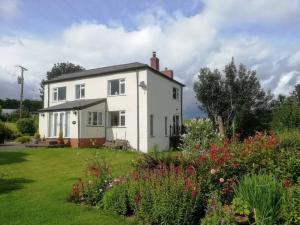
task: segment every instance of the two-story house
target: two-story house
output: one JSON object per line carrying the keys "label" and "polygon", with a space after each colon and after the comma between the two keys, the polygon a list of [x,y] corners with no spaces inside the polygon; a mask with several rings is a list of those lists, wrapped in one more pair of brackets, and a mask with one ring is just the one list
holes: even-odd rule
{"label": "two-story house", "polygon": [[184,85],[174,79],[172,70],[165,69],[164,71],[159,71],[159,61],[154,51],[149,65],[141,63],[132,63],[92,69],[74,73],[65,74],[53,79],[46,81],[44,87],[44,107],[39,114],[39,131],[41,136],[49,140],[57,138],[62,131],[65,141],[69,141],[72,147],[85,147],[95,145],[102,145],[107,140],[114,140],[118,139],[127,140],[132,148],[142,152],[146,152],[156,145],[162,150],[170,147],[170,136],[176,135],[182,124],[182,90]]}

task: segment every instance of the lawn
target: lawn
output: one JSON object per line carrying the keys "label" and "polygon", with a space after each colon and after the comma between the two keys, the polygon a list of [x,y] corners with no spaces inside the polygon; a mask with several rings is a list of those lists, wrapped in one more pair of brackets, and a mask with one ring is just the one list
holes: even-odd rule
{"label": "lawn", "polygon": [[104,157],[111,167],[112,172],[114,176],[125,174],[132,168],[130,162],[138,155],[132,152],[122,152],[110,150],[80,149],[73,149],[69,148],[61,149],[40,149],[5,150],[0,150],[0,223],[5,225],[16,224],[36,225],[41,224],[69,225],[110,224],[138,224],[132,219],[128,219],[99,210],[95,208],[73,204],[66,201],[72,185],[78,177],[84,177],[84,170],[85,160],[96,153]]}

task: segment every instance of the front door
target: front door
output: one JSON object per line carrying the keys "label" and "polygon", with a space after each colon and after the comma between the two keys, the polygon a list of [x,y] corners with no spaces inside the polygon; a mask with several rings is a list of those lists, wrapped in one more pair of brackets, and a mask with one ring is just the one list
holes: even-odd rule
{"label": "front door", "polygon": [[63,137],[69,137],[70,131],[70,121],[69,116],[70,118],[70,112],[53,112],[55,113],[50,113],[49,120],[49,137],[57,138],[58,137],[60,132],[64,133],[63,134]]}

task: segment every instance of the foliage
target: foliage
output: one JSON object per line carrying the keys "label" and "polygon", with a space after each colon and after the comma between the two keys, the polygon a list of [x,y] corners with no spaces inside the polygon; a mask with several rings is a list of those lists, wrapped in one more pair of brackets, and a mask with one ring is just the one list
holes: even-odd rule
{"label": "foliage", "polygon": [[[132,211],[137,218],[148,224],[194,224],[198,222],[200,217],[203,212],[205,203],[205,199],[200,190],[199,182],[197,180],[196,173],[190,170],[185,170],[181,167],[177,167],[173,165],[168,167],[161,164],[161,167],[150,170],[149,169],[134,171],[127,180],[122,184],[121,193],[116,193],[117,187],[112,188],[116,190],[111,195],[108,191],[105,198],[106,202],[114,203],[112,207],[118,212],[124,215],[124,214]],[[121,201],[114,202],[113,199],[121,199]]]}
{"label": "foliage", "polygon": [[254,216],[256,224],[261,225],[273,225],[278,221],[282,198],[284,191],[284,189],[280,183],[273,177],[269,175],[251,175],[249,176],[244,176],[241,182],[236,188],[235,192],[235,196],[246,202],[254,211]]}
{"label": "foliage", "polygon": [[300,103],[298,103],[284,102],[275,109],[273,114],[274,114],[273,118],[272,125],[275,130],[294,129],[300,129]]}
{"label": "foliage", "polygon": [[35,133],[36,129],[34,125],[34,120],[30,118],[22,118],[24,119],[19,119],[16,124],[17,127],[19,131],[23,134],[29,135],[33,135]]}
{"label": "foliage", "polygon": [[204,150],[208,148],[212,143],[216,143],[218,142],[220,138],[213,125],[211,121],[209,120],[188,120],[190,121],[185,121],[186,133],[187,134],[184,134],[182,138],[183,144],[180,149],[187,151],[191,151],[195,149],[195,147],[198,151],[199,149]]}
{"label": "foliage", "polygon": [[34,135],[34,137],[36,140],[40,140],[41,138],[41,137],[39,133],[40,132],[36,132]]}
{"label": "foliage", "polygon": [[[73,64],[74,63],[66,62],[61,62],[63,63],[58,63],[54,64],[50,71],[47,71],[46,76],[46,80],[49,80],[57,77],[63,75],[61,74],[66,74],[80,71],[85,70],[82,66]],[[40,86],[40,95],[42,102],[44,99],[44,84],[45,80],[42,80]]]}
{"label": "foliage", "polygon": [[214,224],[227,225],[236,225],[236,224],[232,210],[229,209],[231,208],[224,206],[222,206],[222,203],[215,197],[214,197],[209,200],[208,208],[207,206],[207,208],[205,217],[202,219],[200,224],[203,225],[210,225]]}
{"label": "foliage", "polygon": [[15,139],[15,141],[19,143],[23,143],[21,144],[26,143],[27,143],[31,142],[32,138],[29,136],[21,136]]}
{"label": "foliage", "polygon": [[18,130],[15,123],[5,122],[5,125],[8,130],[9,134],[8,133],[7,139],[14,140],[19,137],[23,135],[18,131]]}
{"label": "foliage", "polygon": [[111,181],[111,177],[108,166],[104,160],[95,159],[87,163],[86,174],[86,181],[83,181],[80,177],[77,182],[73,185],[72,190],[69,196],[69,200],[73,202],[78,203],[84,202],[93,205],[97,205],[101,201],[105,191],[107,190]]}
{"label": "foliage", "polygon": [[246,202],[239,198],[234,198],[232,202],[232,209],[234,213],[235,217],[235,220],[238,222],[245,222],[245,221],[249,222],[250,220],[249,218],[251,213],[249,205],[248,206],[247,202]]}
{"label": "foliage", "polygon": [[279,140],[279,148],[290,149],[296,149],[300,150],[300,128],[298,129],[293,129],[277,131],[276,134]]}
{"label": "foliage", "polygon": [[298,186],[300,185],[288,188],[286,193],[284,196],[280,215],[284,225],[296,225],[300,224],[300,186]]}
{"label": "foliage", "polygon": [[4,123],[0,121],[0,144],[4,142],[4,140],[9,139],[11,138],[12,134],[11,130],[6,127]]}
{"label": "foliage", "polygon": [[[194,83],[194,91],[202,109],[206,112],[213,123],[219,127],[219,131],[222,135],[226,132],[234,135],[236,131],[243,136],[255,133],[254,131],[266,129],[271,118],[271,101],[272,97],[269,93],[265,93],[261,87],[255,71],[249,70],[241,63],[237,69],[233,59],[227,66],[226,64],[223,75],[218,69],[212,71],[208,68],[202,68],[198,77],[199,80]],[[253,118],[250,124],[248,118]]]}

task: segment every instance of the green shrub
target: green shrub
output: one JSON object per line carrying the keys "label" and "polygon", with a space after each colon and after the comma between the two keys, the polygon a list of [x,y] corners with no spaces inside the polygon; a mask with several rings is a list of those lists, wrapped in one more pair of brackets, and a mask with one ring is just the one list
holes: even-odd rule
{"label": "green shrub", "polygon": [[300,104],[287,102],[279,106],[274,112],[273,120],[272,125],[275,130],[290,129],[299,129],[300,127]]}
{"label": "green shrub", "polygon": [[278,182],[273,176],[267,175],[253,175],[249,176],[245,176],[241,182],[235,190],[235,197],[239,198],[245,202],[255,211],[254,216],[256,224],[261,225],[272,225],[277,223],[281,205],[282,198],[284,191],[282,184]]}
{"label": "green shrub", "polygon": [[103,208],[112,212],[116,213],[120,215],[125,215],[123,216],[129,215],[132,213],[132,209],[130,207],[128,193],[128,185],[126,184],[121,184],[115,186],[106,192],[105,193],[102,200]]}
{"label": "green shrub", "polygon": [[210,199],[209,202],[209,203],[207,208],[205,217],[202,219],[200,224],[203,225],[236,225],[235,219],[232,210],[227,206],[222,206],[222,203],[214,197],[215,198]]}
{"label": "green shrub", "polygon": [[80,177],[78,180],[73,186],[70,194],[68,200],[73,202],[78,203],[84,202],[94,206],[98,204],[102,199],[105,192],[109,186],[111,181],[111,177],[108,165],[106,163],[103,159],[93,159],[88,162],[86,169],[86,181],[83,181]]}
{"label": "green shrub", "polygon": [[277,131],[276,133],[278,137],[279,141],[279,147],[281,148],[288,149],[292,148],[300,150],[300,129],[288,129],[290,130],[285,130]]}
{"label": "green shrub", "polygon": [[0,144],[5,142],[4,141],[4,140],[11,139],[12,139],[13,135],[13,132],[8,128],[7,127],[4,123],[0,121]]}
{"label": "green shrub", "polygon": [[34,123],[33,119],[29,118],[25,118],[23,119],[19,119],[16,124],[19,131],[23,134],[29,135],[33,135],[35,133],[36,129],[34,125]]}
{"label": "green shrub", "polygon": [[202,150],[207,149],[210,145],[210,144],[219,142],[220,138],[218,134],[214,128],[212,122],[209,120],[204,120],[200,119],[202,120],[190,120],[185,122],[186,132],[186,134],[184,134],[182,139],[183,143],[181,147],[182,150],[190,151],[202,149]]}
{"label": "green shrub", "polygon": [[32,138],[29,136],[23,136],[16,138],[16,140],[14,141],[21,143],[27,143],[31,142]]}
{"label": "green shrub", "polygon": [[284,196],[282,205],[281,209],[281,213],[280,213],[282,221],[282,224],[287,225],[299,225],[300,223],[300,186],[295,186],[289,188]]}

